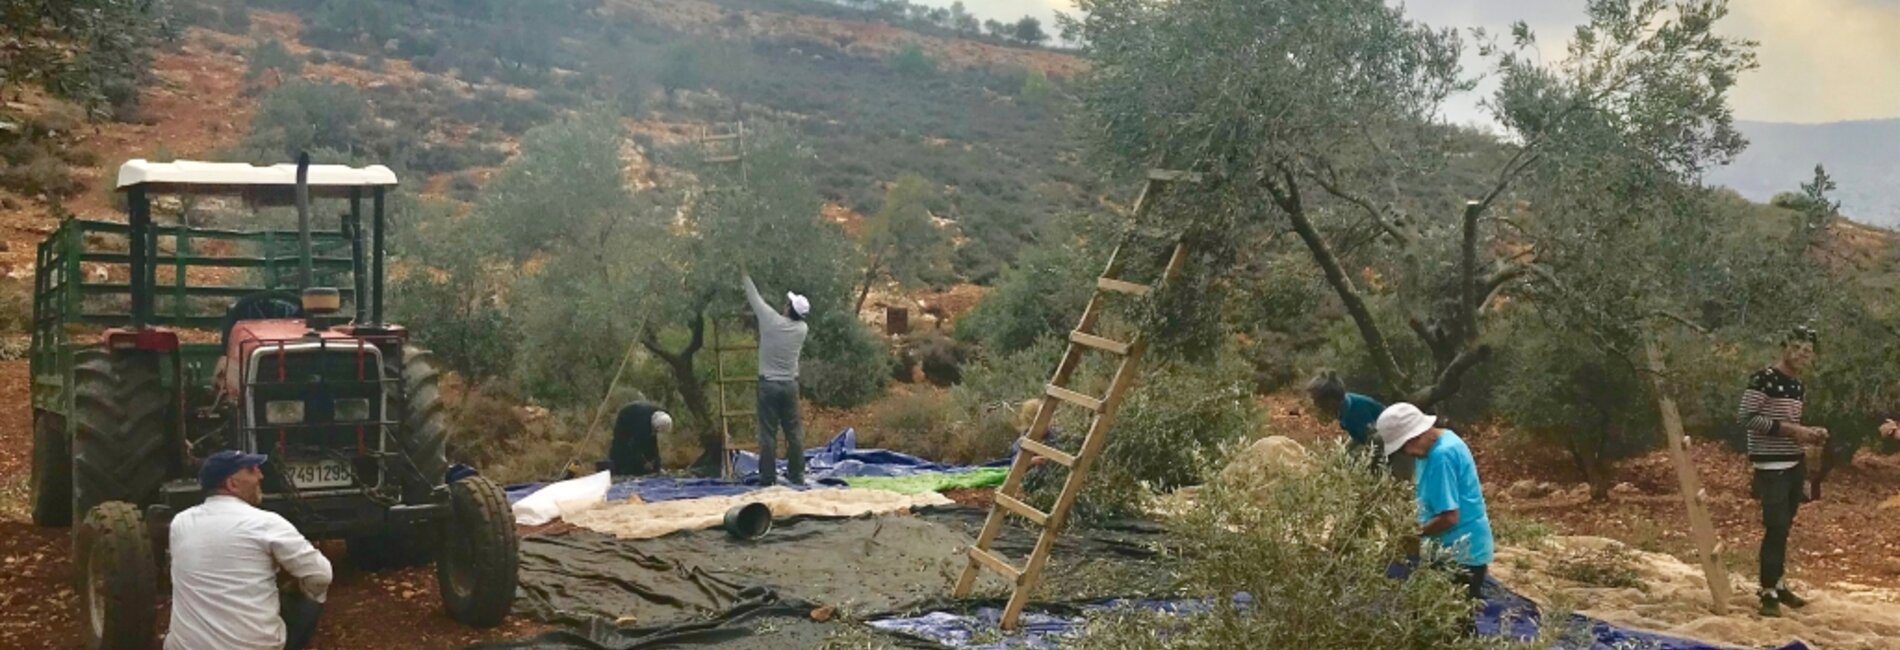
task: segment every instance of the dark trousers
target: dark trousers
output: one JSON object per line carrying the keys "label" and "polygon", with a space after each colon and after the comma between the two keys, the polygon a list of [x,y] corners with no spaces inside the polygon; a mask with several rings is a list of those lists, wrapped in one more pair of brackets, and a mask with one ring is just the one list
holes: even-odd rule
{"label": "dark trousers", "polygon": [[804,479],[804,467],[802,431],[798,410],[799,387],[797,381],[774,381],[762,379],[759,383],[756,411],[759,437],[760,481],[762,485],[776,484],[777,432],[782,430],[785,438],[788,479],[794,483],[802,483]]}
{"label": "dark trousers", "polygon": [[1788,540],[1796,514],[1804,496],[1805,468],[1803,463],[1782,471],[1755,469],[1752,487],[1754,495],[1761,503],[1764,533],[1759,556],[1760,587],[1764,592],[1778,588],[1785,574]]}
{"label": "dark trousers", "polygon": [[1461,578],[1467,590],[1466,594],[1472,601],[1483,601],[1483,588],[1488,572],[1488,565],[1479,565],[1477,566],[1461,566],[1463,573]]}
{"label": "dark trousers", "polygon": [[287,627],[286,650],[301,650],[309,645],[314,637],[323,605],[294,590],[288,590],[282,593],[280,600],[280,615]]}

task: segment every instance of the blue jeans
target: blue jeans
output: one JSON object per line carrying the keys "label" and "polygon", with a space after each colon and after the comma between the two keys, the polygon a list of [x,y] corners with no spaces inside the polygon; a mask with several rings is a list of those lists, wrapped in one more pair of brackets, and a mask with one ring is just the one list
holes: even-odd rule
{"label": "blue jeans", "polygon": [[301,650],[307,647],[314,637],[319,619],[324,605],[298,592],[288,591],[280,596],[280,617],[284,620],[287,630],[286,650]]}
{"label": "blue jeans", "polygon": [[799,387],[796,381],[761,380],[758,385],[756,416],[759,438],[759,478],[762,485],[776,484],[777,432],[781,429],[785,436],[788,479],[793,483],[802,483],[804,479],[804,467],[802,431],[798,410]]}

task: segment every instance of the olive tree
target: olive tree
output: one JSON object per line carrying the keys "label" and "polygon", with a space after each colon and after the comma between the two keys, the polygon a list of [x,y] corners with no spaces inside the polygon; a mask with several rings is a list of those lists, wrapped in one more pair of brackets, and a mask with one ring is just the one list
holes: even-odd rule
{"label": "olive tree", "polygon": [[[1437,124],[1437,113],[1447,97],[1472,87],[1458,66],[1463,44],[1455,33],[1415,23],[1398,7],[1376,0],[1090,0],[1080,29],[1094,65],[1082,89],[1094,149],[1105,162],[1125,172],[1153,166],[1201,171],[1204,182],[1171,194],[1166,222],[1197,251],[1195,298],[1164,307],[1162,319],[1193,319],[1241,254],[1232,233],[1249,224],[1275,220],[1298,237],[1353,323],[1389,392],[1428,406],[1456,393],[1465,374],[1493,353],[1485,338],[1486,308],[1500,292],[1534,274],[1535,263],[1501,227],[1517,211],[1543,212],[1521,194],[1528,177],[1572,145],[1572,124],[1602,124],[1591,133],[1649,166],[1681,170],[1730,155],[1739,145],[1724,96],[1738,72],[1753,64],[1747,45],[1710,31],[1726,10],[1721,2],[1594,1],[1567,57],[1550,65],[1518,53],[1535,42],[1521,23],[1512,32],[1515,48],[1485,45],[1500,78],[1499,90],[1486,104],[1504,129],[1496,156],[1471,155],[1466,134]],[[1408,359],[1368,297],[1389,293],[1427,359]],[[1367,230],[1379,234],[1372,246],[1356,243]]]}
{"label": "olive tree", "polygon": [[917,174],[905,174],[887,190],[883,206],[865,224],[859,243],[865,258],[864,272],[856,298],[854,312],[861,311],[870,290],[877,280],[888,277],[907,287],[940,282],[949,276],[951,245],[949,237],[933,220],[930,210],[936,192],[930,181]]}

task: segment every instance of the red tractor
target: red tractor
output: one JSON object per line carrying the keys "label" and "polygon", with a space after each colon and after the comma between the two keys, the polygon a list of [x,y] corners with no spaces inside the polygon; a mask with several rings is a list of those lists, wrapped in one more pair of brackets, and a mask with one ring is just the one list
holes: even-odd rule
{"label": "red tractor", "polygon": [[[410,343],[407,330],[384,319],[385,202],[397,179],[385,166],[308,165],[307,157],[295,165],[130,161],[120,169],[117,186],[129,206],[127,223],[69,219],[38,247],[31,357],[34,418],[33,516],[40,526],[75,526],[73,552],[89,648],[152,648],[170,517],[204,498],[194,478],[203,457],[226,448],[267,454],[264,508],[281,513],[311,539],[345,539],[351,561],[369,569],[435,562],[444,607],[456,620],[472,626],[495,626],[509,613],[517,586],[517,541],[507,500],[498,484],[446,461],[447,428],[432,354]],[[296,205],[297,229],[228,230],[154,223],[155,196],[181,197],[159,207],[182,214],[184,203],[239,199],[253,206]],[[333,230],[312,230],[312,198],[348,204]],[[373,218],[365,230],[365,202]]]}

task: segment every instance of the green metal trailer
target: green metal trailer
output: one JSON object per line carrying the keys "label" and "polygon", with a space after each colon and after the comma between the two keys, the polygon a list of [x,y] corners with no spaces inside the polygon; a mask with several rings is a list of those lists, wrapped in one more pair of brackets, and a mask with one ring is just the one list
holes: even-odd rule
{"label": "green metal trailer", "polygon": [[[435,561],[446,607],[459,621],[480,626],[497,624],[508,612],[516,587],[516,540],[508,507],[499,486],[479,476],[452,476],[446,456],[447,429],[432,356],[384,318],[385,204],[396,177],[384,167],[237,164],[131,161],[120,170],[118,186],[127,199],[127,222],[68,219],[37,248],[31,363],[34,423],[33,516],[40,526],[72,526],[88,646],[96,648],[150,648],[155,641],[156,586],[169,518],[203,499],[195,477],[202,459],[224,448],[269,454],[262,508],[279,512],[311,538],[347,539],[351,559],[369,569]],[[154,223],[154,197],[237,198],[253,205],[297,205],[298,229],[234,230]],[[311,224],[311,198],[348,202],[348,208],[328,230]]]}

